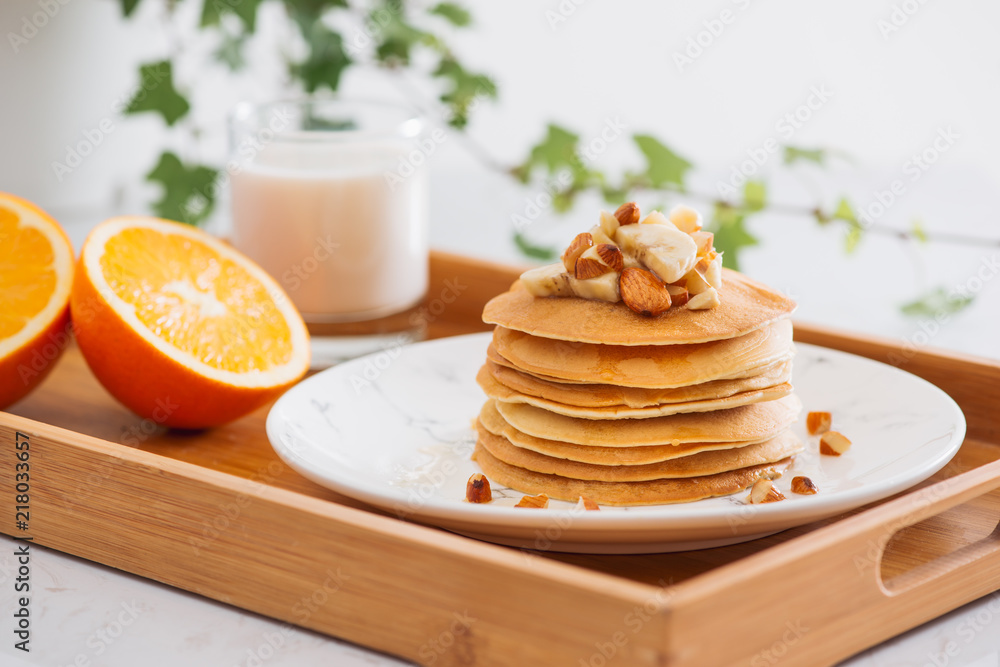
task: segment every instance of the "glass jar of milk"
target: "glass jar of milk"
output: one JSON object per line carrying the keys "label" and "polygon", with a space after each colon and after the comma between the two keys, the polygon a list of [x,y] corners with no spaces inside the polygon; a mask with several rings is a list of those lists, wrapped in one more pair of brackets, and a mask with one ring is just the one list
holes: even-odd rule
{"label": "glass jar of milk", "polygon": [[428,189],[424,143],[432,143],[422,117],[405,107],[385,102],[330,99],[307,99],[238,106],[230,120],[231,161],[227,166],[231,179],[232,243],[278,280],[299,310],[312,333],[314,365],[319,366],[414,340],[423,335],[415,309],[426,294],[428,279]]}

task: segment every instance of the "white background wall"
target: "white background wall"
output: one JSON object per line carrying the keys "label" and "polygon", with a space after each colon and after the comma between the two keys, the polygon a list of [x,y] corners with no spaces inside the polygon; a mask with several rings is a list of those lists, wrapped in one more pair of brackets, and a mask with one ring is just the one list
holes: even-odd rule
{"label": "white background wall", "polygon": [[[859,0],[825,3],[767,0],[695,2],[514,0],[470,3],[477,27],[454,34],[453,42],[467,64],[495,75],[502,99],[479,109],[469,130],[472,137],[505,164],[520,161],[551,119],[576,129],[587,139],[597,136],[607,119],[620,118],[633,131],[654,133],[698,165],[691,184],[708,192],[767,137],[777,136],[776,121],[805,102],[813,86],[823,86],[832,96],[791,138],[792,144],[834,146],[853,157],[824,172],[807,165],[776,179],[773,199],[792,203],[829,204],[845,193],[865,204],[897,178],[907,179],[907,190],[878,222],[906,229],[919,216],[929,230],[953,230],[999,238],[1000,126],[1000,4],[987,0],[932,1]],[[205,65],[214,40],[191,36],[198,8],[183,0],[179,18],[167,25],[160,0],[144,0],[136,17],[125,23],[112,0],[71,0],[15,53],[9,39],[39,7],[38,0],[7,0],[0,8],[0,80],[4,94],[0,112],[0,188],[34,199],[68,223],[75,239],[108,213],[141,211],[157,190],[142,180],[165,141],[187,158],[220,163],[225,157],[224,115],[240,99],[264,100],[283,93],[283,69],[274,52],[297,52],[273,6],[261,13],[261,35],[252,43],[250,72],[234,80],[221,67]],[[916,246],[873,236],[851,258],[843,254],[841,228],[820,229],[807,218],[767,213],[754,219],[750,227],[764,242],[744,254],[744,270],[793,293],[800,301],[802,318],[911,338],[921,325],[898,315],[898,305],[934,285],[964,285],[999,248],[938,245]],[[432,157],[432,238],[436,246],[482,256],[517,259],[509,237],[511,215],[523,212],[526,198],[538,194],[486,169],[452,138]],[[176,79],[191,95],[198,114],[169,132],[155,116],[121,118],[113,108],[137,84],[136,63],[158,59],[179,43],[184,52]],[[996,337],[969,339],[969,332],[998,328],[999,281],[985,282],[976,308],[954,319],[933,342],[1000,356]],[[546,212],[529,231],[539,241],[563,242],[593,219],[600,201],[584,199],[567,218]],[[115,129],[79,167],[59,182],[50,165],[106,118]],[[929,147],[943,127],[958,135],[954,145],[914,183],[903,172],[907,159]],[[347,73],[342,92],[352,95],[398,95],[398,86],[381,73],[361,68]],[[691,65],[679,70],[673,57],[726,10],[733,19]],[[629,140],[614,142],[598,164],[613,170],[641,163]],[[897,31],[885,33],[893,14],[907,18]],[[778,157],[767,160],[762,173],[781,173]],[[189,139],[192,125],[208,139],[195,146]],[[567,20],[552,24],[561,6]]]}

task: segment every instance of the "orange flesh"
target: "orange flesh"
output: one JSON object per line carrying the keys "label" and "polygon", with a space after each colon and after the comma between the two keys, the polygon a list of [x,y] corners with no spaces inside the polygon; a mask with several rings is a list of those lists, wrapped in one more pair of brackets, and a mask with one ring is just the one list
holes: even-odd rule
{"label": "orange flesh", "polygon": [[47,306],[57,284],[57,277],[54,265],[55,256],[50,241],[40,230],[19,226],[20,220],[16,212],[0,205],[0,292],[3,296],[3,307],[0,311],[0,339],[9,338],[20,331]]}
{"label": "orange flesh", "polygon": [[288,362],[292,356],[291,331],[270,295],[254,277],[236,263],[220,256],[211,247],[186,237],[140,228],[131,228],[118,233],[106,242],[100,264],[104,280],[116,295],[132,308],[137,318],[154,336],[187,353],[209,366],[220,370],[241,373],[265,371]]}

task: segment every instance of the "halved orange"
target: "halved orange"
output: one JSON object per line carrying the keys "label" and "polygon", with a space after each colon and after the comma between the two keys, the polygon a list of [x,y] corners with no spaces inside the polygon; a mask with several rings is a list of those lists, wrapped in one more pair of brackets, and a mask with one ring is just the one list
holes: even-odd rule
{"label": "halved orange", "polygon": [[108,219],[93,230],[85,242],[79,259],[71,299],[71,310],[78,343],[86,361],[104,387],[130,410],[159,424],[180,428],[200,428],[218,425],[240,417],[276,397],[305,374],[309,365],[309,336],[300,315],[277,283],[256,264],[229,246],[197,228],[155,218],[130,216]]}
{"label": "halved orange", "polygon": [[72,283],[74,259],[72,245],[59,224],[34,204],[13,195],[0,192],[0,410],[5,408],[26,395],[39,384],[55,365],[70,338],[68,302]]}

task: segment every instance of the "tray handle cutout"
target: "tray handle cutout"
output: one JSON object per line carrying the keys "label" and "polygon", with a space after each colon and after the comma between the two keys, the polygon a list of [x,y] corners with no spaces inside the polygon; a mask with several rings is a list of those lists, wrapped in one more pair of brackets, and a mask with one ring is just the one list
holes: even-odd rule
{"label": "tray handle cutout", "polygon": [[[1000,478],[994,475],[976,475],[980,480],[952,478],[927,487],[911,495],[912,506],[902,505],[898,517],[883,522],[873,539],[869,539],[861,559],[872,559],[877,566],[877,581],[883,593],[891,597],[904,594],[919,587],[927,594],[928,589],[953,589],[970,583],[970,579],[983,576],[968,566],[987,557],[1000,557]],[[994,468],[995,463],[984,468]],[[982,469],[976,473],[990,472]]]}

